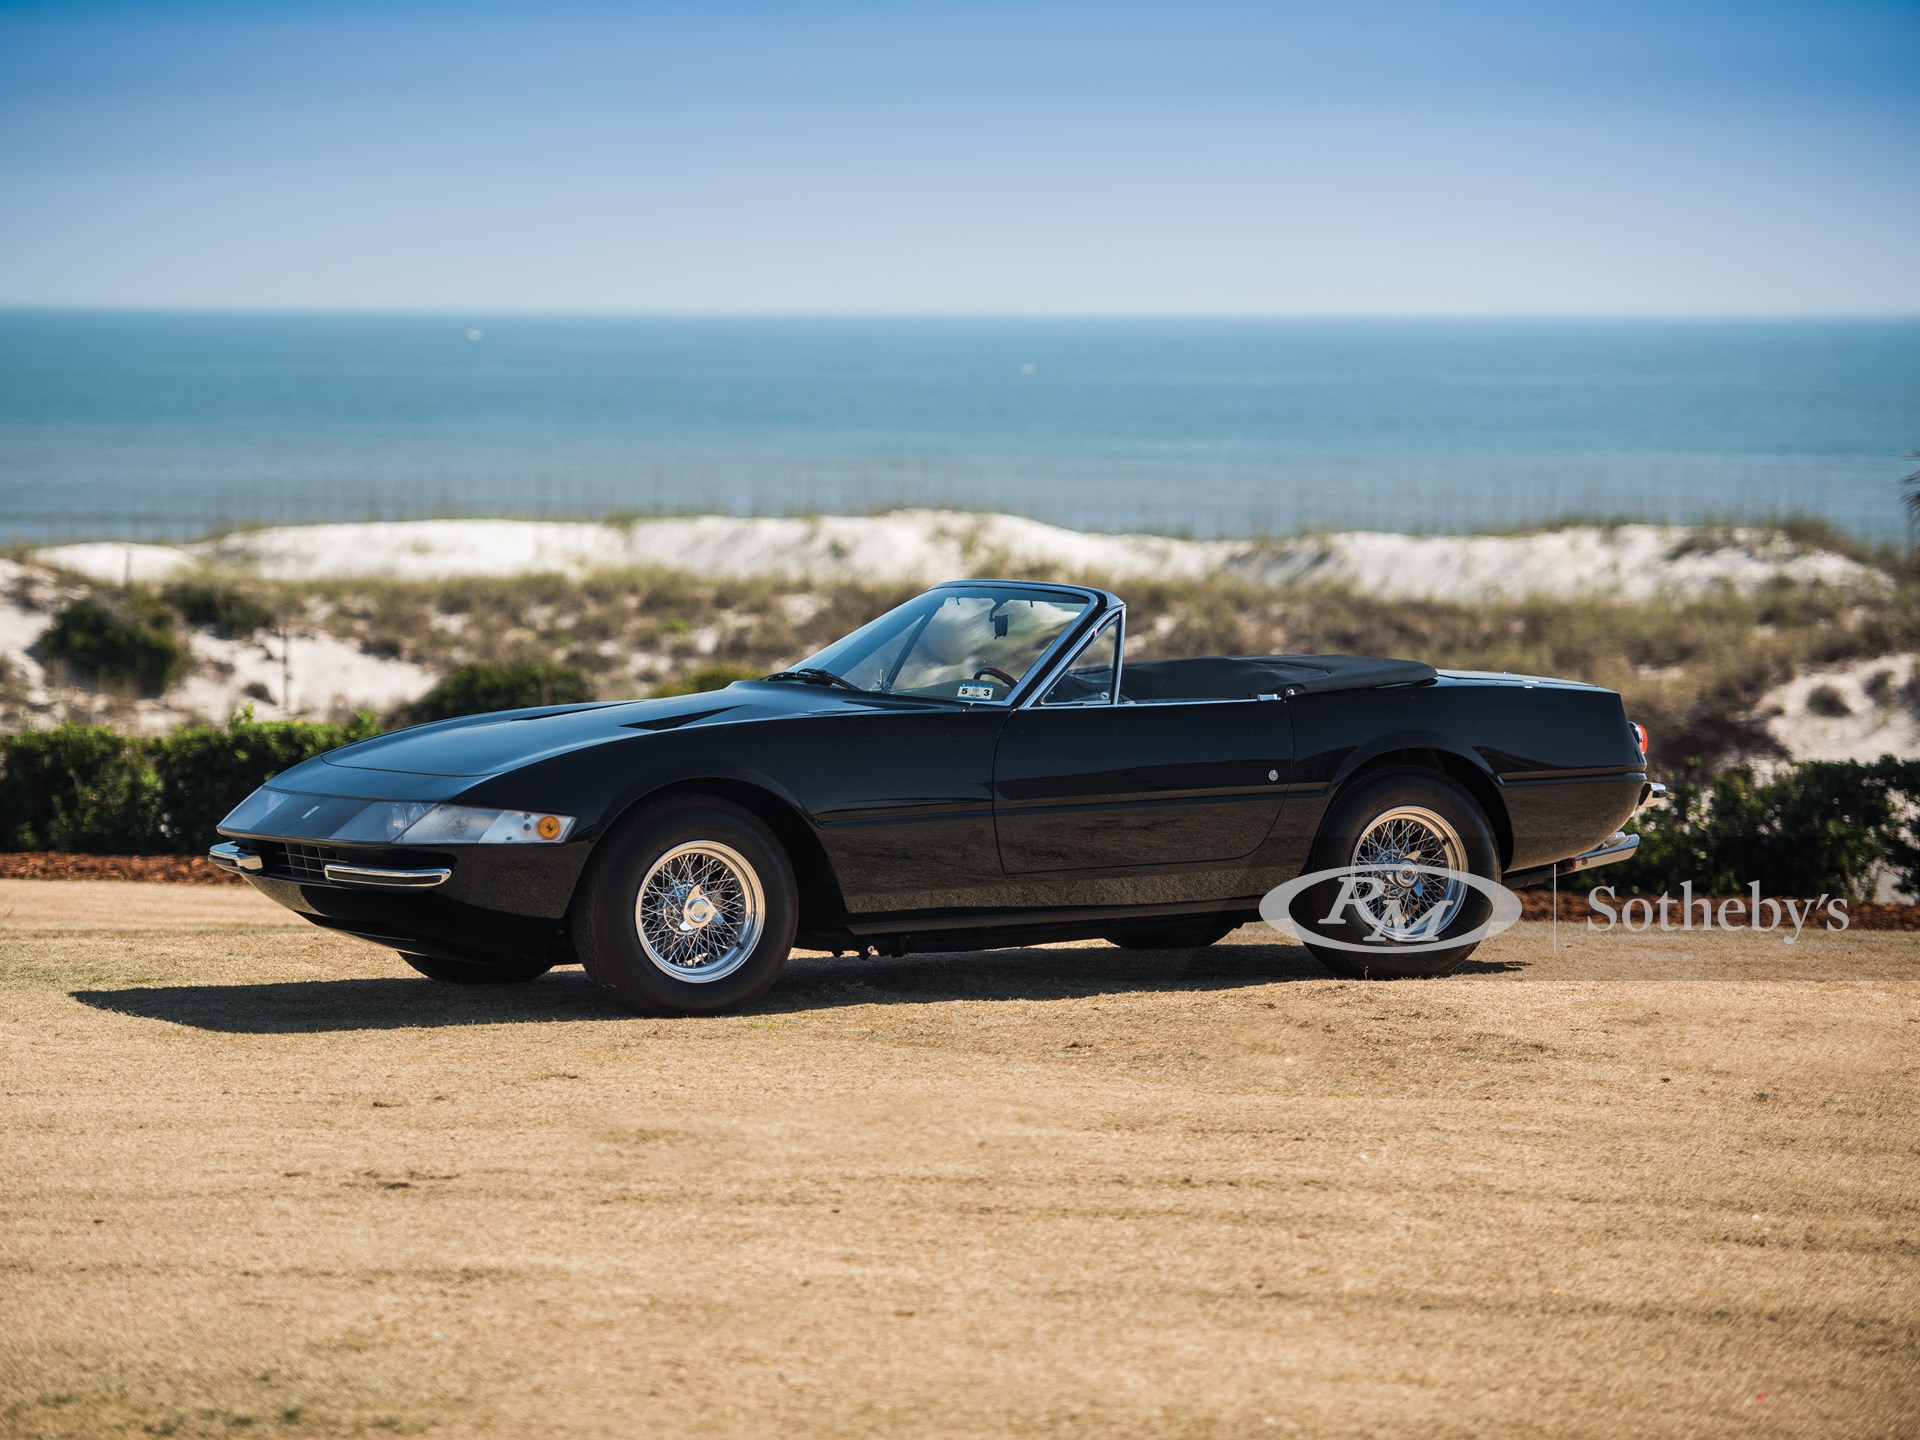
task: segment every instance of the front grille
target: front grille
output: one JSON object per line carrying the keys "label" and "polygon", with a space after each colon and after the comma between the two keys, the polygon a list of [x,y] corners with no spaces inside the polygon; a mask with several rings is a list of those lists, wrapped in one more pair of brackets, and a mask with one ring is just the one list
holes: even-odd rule
{"label": "front grille", "polygon": [[258,846],[263,863],[263,873],[275,877],[306,881],[323,881],[325,864],[338,860],[338,852],[330,847],[267,840]]}

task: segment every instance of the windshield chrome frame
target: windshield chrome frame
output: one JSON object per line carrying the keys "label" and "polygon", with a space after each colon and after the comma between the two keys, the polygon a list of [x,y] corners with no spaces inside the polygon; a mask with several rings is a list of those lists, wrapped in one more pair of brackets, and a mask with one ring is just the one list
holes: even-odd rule
{"label": "windshield chrome frame", "polygon": [[1001,698],[989,700],[927,695],[854,687],[869,697],[966,708],[989,707],[1007,711],[1026,708],[1057,679],[1057,672],[1110,617],[1125,610],[1124,602],[1112,592],[1077,584],[989,578],[970,578],[945,581],[928,587],[920,595],[930,595],[944,590],[989,587],[1080,598],[1088,602],[1086,610],[1070,624],[1027,670],[1020,683]]}
{"label": "windshield chrome frame", "polygon": [[[1041,657],[1002,704],[1010,711],[1033,708],[1085,645],[1099,633],[1110,619],[1119,616],[1122,625],[1121,644],[1123,650],[1125,603],[1116,594],[1095,587],[1026,581],[970,581],[949,583],[980,584],[1002,584],[1018,588],[1071,593],[1086,597],[1091,603],[1086,613],[1059,638]],[[1117,704],[1119,669],[1117,664],[1113,694]]]}
{"label": "windshield chrome frame", "polygon": [[989,705],[1009,711],[1028,708],[1049,688],[1065,665],[1090,635],[1101,627],[1103,621],[1116,612],[1124,612],[1124,602],[1112,592],[1088,586],[1037,581],[986,578],[949,581],[930,587],[930,591],[977,586],[1000,586],[1017,590],[1071,594],[1088,600],[1088,608],[1039,658],[1005,699],[993,701],[960,701],[967,705]]}

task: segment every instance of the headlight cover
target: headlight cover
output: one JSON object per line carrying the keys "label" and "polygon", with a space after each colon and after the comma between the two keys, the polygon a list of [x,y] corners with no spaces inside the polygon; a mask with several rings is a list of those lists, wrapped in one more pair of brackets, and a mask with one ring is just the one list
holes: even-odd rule
{"label": "headlight cover", "polygon": [[394,845],[547,844],[564,843],[576,825],[576,818],[552,813],[401,801],[368,801],[306,795],[260,787],[221,822],[221,829],[293,838]]}
{"label": "headlight cover", "polygon": [[410,845],[561,843],[571,831],[576,818],[532,811],[500,810],[444,804],[427,807],[404,805],[391,808],[409,811],[424,808],[424,814],[406,824],[392,843]]}

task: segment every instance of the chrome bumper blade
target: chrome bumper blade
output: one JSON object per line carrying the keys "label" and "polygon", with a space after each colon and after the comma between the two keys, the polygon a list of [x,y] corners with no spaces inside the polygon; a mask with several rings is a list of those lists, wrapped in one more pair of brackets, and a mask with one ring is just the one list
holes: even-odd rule
{"label": "chrome bumper blade", "polygon": [[426,888],[441,885],[451,877],[450,868],[393,869],[329,862],[323,866],[325,880],[337,884],[389,888]]}
{"label": "chrome bumper blade", "polygon": [[1608,841],[1592,850],[1558,863],[1554,868],[1556,874],[1565,875],[1628,859],[1637,851],[1641,841],[1641,836],[1617,832]]}
{"label": "chrome bumper blade", "polygon": [[260,856],[243,848],[234,842],[224,842],[209,848],[208,857],[218,867],[231,873],[242,874],[259,873],[264,863]]}
{"label": "chrome bumper blade", "polygon": [[1601,845],[1572,858],[1518,872],[1512,872],[1503,877],[1503,883],[1510,889],[1519,889],[1545,883],[1557,877],[1628,859],[1638,850],[1641,836],[1617,832]]}

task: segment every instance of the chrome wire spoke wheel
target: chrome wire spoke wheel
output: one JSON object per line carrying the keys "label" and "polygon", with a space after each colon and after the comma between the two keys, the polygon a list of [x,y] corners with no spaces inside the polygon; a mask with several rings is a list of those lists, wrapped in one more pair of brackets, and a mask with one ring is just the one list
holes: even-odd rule
{"label": "chrome wire spoke wheel", "polygon": [[1352,868],[1381,882],[1381,894],[1358,902],[1377,938],[1393,942],[1432,941],[1440,936],[1465,905],[1470,887],[1453,876],[1435,874],[1434,870],[1466,871],[1465,846],[1449,821],[1429,808],[1409,805],[1391,809],[1375,817],[1358,836],[1350,862]]}
{"label": "chrome wire spoke wheel", "polygon": [[736,850],[714,841],[691,841],[674,846],[656,859],[641,882],[635,902],[635,928],[644,952],[657,968],[674,979],[694,983],[714,982],[736,972],[752,956],[765,924],[766,902],[760,879],[751,864]]}

